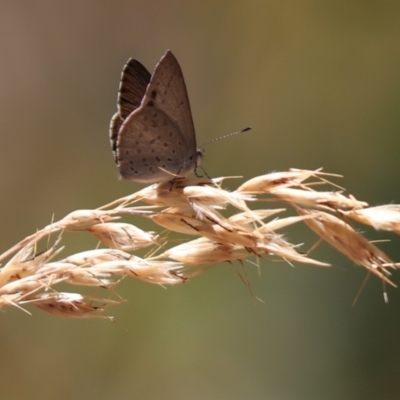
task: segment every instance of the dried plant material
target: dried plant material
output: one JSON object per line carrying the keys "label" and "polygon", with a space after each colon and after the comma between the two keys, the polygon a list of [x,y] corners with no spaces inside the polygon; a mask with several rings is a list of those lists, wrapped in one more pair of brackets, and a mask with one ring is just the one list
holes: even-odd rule
{"label": "dried plant material", "polygon": [[154,214],[151,218],[153,221],[162,227],[170,231],[186,234],[193,235],[197,235],[197,230],[193,227],[197,225],[203,225],[207,222],[197,220],[195,212],[189,207],[181,208],[174,208],[169,208],[157,214]]}
{"label": "dried plant material", "polygon": [[343,208],[346,209],[355,209],[368,206],[367,203],[358,201],[352,197],[347,197],[339,192],[320,192],[300,189],[286,188],[275,188],[270,192],[285,201],[308,207],[328,209],[335,210]]}
{"label": "dried plant material", "polygon": [[[116,286],[120,280],[129,277],[164,286],[183,283],[218,263],[241,263],[253,259],[258,266],[260,259],[282,260],[288,263],[304,263],[326,267],[328,263],[313,259],[310,255],[300,251],[302,245],[290,243],[282,232],[295,224],[303,223],[358,265],[362,266],[385,282],[392,284],[389,271],[398,267],[400,263],[393,263],[390,258],[342,219],[332,213],[356,220],[380,230],[389,230],[399,234],[400,206],[394,205],[367,208],[367,204],[332,188],[336,186],[325,180],[325,176],[332,176],[321,171],[291,170],[286,172],[276,172],[251,179],[243,184],[235,191],[224,190],[221,186],[224,178],[210,179],[179,179],[149,186],[94,210],[78,210],[30,235],[0,255],[0,260],[6,260],[0,271],[0,308],[13,306],[25,311],[25,306],[31,304],[54,315],[76,318],[105,317],[104,311],[109,305],[120,304],[119,300],[106,300],[97,294],[91,297],[79,293],[81,287],[94,287],[107,292],[107,297],[116,295]],[[57,259],[65,231],[85,233],[98,239],[103,248],[89,249]],[[155,227],[162,227],[162,231],[144,231],[135,225],[140,219],[153,221]],[[255,208],[260,202],[267,203],[272,204],[280,202],[289,208]],[[69,286],[72,291],[59,293],[56,289],[61,282]],[[170,232],[180,235],[183,243],[175,245],[177,237],[171,238]],[[329,190],[315,191],[316,186],[329,185]],[[136,252],[144,247],[147,253],[140,257]],[[135,223],[115,219],[133,218]],[[300,215],[287,215],[294,208]]]}
{"label": "dried plant material", "polygon": [[88,230],[95,235],[103,244],[109,247],[125,251],[134,251],[144,247],[156,244],[160,244],[158,237],[154,232],[146,232],[131,224],[123,223],[106,223],[94,225]]}
{"label": "dried plant material", "polygon": [[33,275],[45,263],[57,254],[61,249],[56,248],[58,241],[48,250],[37,254],[35,254],[36,243],[30,243],[19,251],[0,271],[0,288],[7,283],[15,280],[19,280],[27,276]]}
{"label": "dried plant material", "polygon": [[283,217],[285,218],[276,219],[263,225],[259,229],[260,232],[274,232],[283,228],[285,228],[289,226],[303,221],[308,218],[312,218],[312,216],[306,215],[301,215],[303,216]]}
{"label": "dried plant material", "polygon": [[119,217],[113,217],[110,212],[98,210],[79,210],[73,212],[69,214],[60,221],[57,225],[63,229],[72,230],[86,230],[92,226],[101,223],[107,222],[114,219]]}
{"label": "dried plant material", "polygon": [[364,267],[372,273],[376,275],[385,282],[395,286],[387,277],[391,275],[387,268],[390,266],[394,267],[393,261],[383,252],[361,235],[354,230],[351,226],[333,215],[324,212],[312,211],[308,211],[299,209],[299,214],[311,214],[315,218],[305,220],[306,224],[323,239],[329,243],[338,250],[359,265]]}
{"label": "dried plant material", "polygon": [[173,247],[161,254],[158,258],[170,258],[181,262],[187,266],[200,266],[204,264],[214,264],[227,261],[240,260],[245,258],[249,255],[245,252],[240,252],[233,246],[214,242],[204,238],[201,238]]}
{"label": "dried plant material", "polygon": [[230,192],[218,187],[206,186],[192,186],[183,188],[183,193],[187,198],[190,204],[196,203],[205,207],[210,206],[216,208],[223,208],[230,205],[240,210],[247,210],[246,201],[252,200],[254,196],[238,192]]}
{"label": "dried plant material", "polygon": [[123,251],[111,249],[96,249],[78,253],[70,256],[60,261],[66,263],[70,263],[76,266],[83,267],[91,267],[99,264],[105,262],[112,261],[125,260],[129,260],[131,256],[130,254]]}
{"label": "dried plant material", "polygon": [[236,226],[232,224],[228,226],[221,226],[217,224],[213,224],[208,226],[196,228],[200,235],[213,241],[218,243],[236,246],[237,247],[249,248],[256,247],[258,242],[262,241],[263,237],[257,231],[236,225]]}
{"label": "dried plant material", "polygon": [[230,222],[246,226],[253,224],[257,222],[262,221],[276,214],[286,211],[286,209],[283,208],[279,209],[253,210],[235,214],[228,218]]}
{"label": "dried plant material", "polygon": [[143,259],[139,257],[132,256],[129,260],[121,261],[108,262],[100,265],[99,268],[103,269],[107,269],[114,272],[119,271],[119,274],[133,277],[151,283],[161,285],[168,285],[186,282],[187,278],[181,271],[183,267],[181,263],[169,261],[159,261],[152,259]]}
{"label": "dried plant material", "polygon": [[[11,281],[5,285],[0,288],[0,295],[3,300],[3,295],[12,295],[18,297],[20,300],[27,296],[29,296],[33,293],[41,289],[45,289],[49,286],[48,282],[49,284],[48,275],[36,274],[35,275],[26,277],[18,280]],[[52,281],[52,283],[58,283],[64,280],[63,278],[58,278],[56,282]]]}
{"label": "dried plant material", "polygon": [[[323,173],[321,169],[313,171],[308,170],[290,169],[292,170],[281,172],[275,172],[250,179],[239,187],[237,191],[239,192],[254,193],[267,193],[277,188],[300,186],[303,182],[312,177],[317,177],[319,178],[324,175],[328,175],[332,176],[332,174]],[[333,176],[339,176],[338,174]]]}
{"label": "dried plant material", "polygon": [[[63,293],[52,293],[50,294],[37,295],[30,299],[29,302],[42,310],[54,315],[72,318],[105,318],[110,319],[110,317],[104,315],[105,306],[114,305],[118,302],[102,299],[103,303],[101,307],[90,303],[93,301],[79,294]],[[96,299],[96,303],[101,300]]]}
{"label": "dried plant material", "polygon": [[390,204],[388,205],[378,206],[361,209],[345,211],[342,211],[342,214],[353,219],[370,226],[377,230],[382,230],[391,231],[397,234],[400,234],[400,205],[394,204]]}

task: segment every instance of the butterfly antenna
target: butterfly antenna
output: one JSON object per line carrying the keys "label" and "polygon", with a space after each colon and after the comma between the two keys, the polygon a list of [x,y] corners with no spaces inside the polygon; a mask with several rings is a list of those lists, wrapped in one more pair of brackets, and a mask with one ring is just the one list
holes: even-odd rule
{"label": "butterfly antenna", "polygon": [[216,141],[227,138],[231,136],[235,135],[248,131],[252,129],[251,127],[246,127],[246,128],[230,133],[213,139],[202,144],[201,147],[210,143],[216,142]]}

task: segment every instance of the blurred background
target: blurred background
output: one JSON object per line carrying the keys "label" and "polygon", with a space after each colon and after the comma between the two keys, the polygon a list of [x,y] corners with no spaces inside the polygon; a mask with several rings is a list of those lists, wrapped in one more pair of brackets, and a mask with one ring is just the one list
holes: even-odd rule
{"label": "blurred background", "polygon": [[[121,70],[128,57],[135,57],[151,71],[168,48],[172,50],[182,66],[188,89],[199,144],[250,125],[251,132],[207,146],[204,167],[211,176],[240,175],[246,178],[292,167],[323,170],[344,175],[338,182],[356,197],[373,205],[400,202],[400,111],[400,3],[375,1],[186,1],[118,0],[50,1],[8,0],[0,2],[0,151],[1,217],[0,234],[2,251],[34,231],[76,209],[94,208],[140,189],[140,185],[118,180],[108,138],[109,119],[114,114]],[[219,265],[184,285],[165,288],[127,279],[117,289],[127,302],[108,310],[118,321],[61,319],[29,307],[32,317],[14,307],[2,310],[0,321],[1,391],[4,399],[274,399],[400,399],[400,291],[389,288],[389,305],[383,302],[381,281],[371,277],[354,308],[352,303],[367,273],[324,244],[312,256],[333,264],[330,269],[263,261],[260,277],[252,266],[247,267],[254,295],[250,294],[231,265]],[[394,259],[400,261],[399,238],[389,234],[368,232],[370,238],[393,239],[378,245]],[[92,240],[82,233],[80,242],[70,240],[67,254],[85,249]],[[316,239],[303,228],[288,237],[298,243]],[[400,273],[393,274],[393,281],[398,284]]]}

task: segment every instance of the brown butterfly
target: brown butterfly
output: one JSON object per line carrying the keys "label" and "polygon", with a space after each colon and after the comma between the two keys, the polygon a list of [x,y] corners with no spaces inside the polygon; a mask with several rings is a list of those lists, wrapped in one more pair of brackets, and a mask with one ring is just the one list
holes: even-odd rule
{"label": "brown butterfly", "polygon": [[168,50],[156,66],[152,76],[140,62],[133,59],[129,60],[123,69],[118,97],[118,111],[112,118],[110,128],[110,137],[112,148],[119,171],[122,178],[145,183],[161,182],[171,180],[176,176],[185,176],[196,169],[200,164],[203,154],[202,150],[197,148],[195,133],[189,101],[183,74],[178,62],[172,52]]}

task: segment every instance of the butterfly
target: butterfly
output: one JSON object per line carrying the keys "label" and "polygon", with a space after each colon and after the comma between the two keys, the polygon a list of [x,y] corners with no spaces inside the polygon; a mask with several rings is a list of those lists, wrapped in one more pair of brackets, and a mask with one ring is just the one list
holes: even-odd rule
{"label": "butterfly", "polygon": [[156,66],[152,76],[141,63],[133,59],[128,60],[123,70],[118,95],[118,112],[111,118],[110,131],[110,141],[119,172],[122,178],[144,183],[165,182],[173,179],[177,176],[186,176],[195,170],[200,164],[203,154],[202,150],[197,147],[194,126],[186,87],[181,67],[172,52],[168,50]]}

